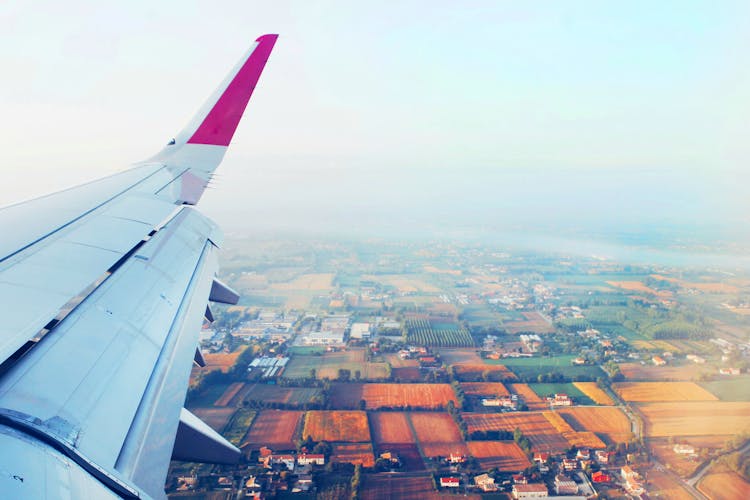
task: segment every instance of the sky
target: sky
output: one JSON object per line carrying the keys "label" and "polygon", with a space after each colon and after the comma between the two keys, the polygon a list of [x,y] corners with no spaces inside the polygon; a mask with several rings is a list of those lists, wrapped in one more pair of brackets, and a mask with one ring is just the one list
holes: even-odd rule
{"label": "sky", "polygon": [[747,124],[750,113],[750,3],[746,2],[450,1],[351,2],[344,1],[122,2],[48,1],[0,3],[0,106],[2,110],[0,206],[118,171],[156,152],[185,124],[253,40],[263,33],[281,34],[217,177],[199,206],[233,235],[263,231],[456,237],[501,235],[510,232],[597,236],[614,241],[701,241],[748,242],[750,215]]}

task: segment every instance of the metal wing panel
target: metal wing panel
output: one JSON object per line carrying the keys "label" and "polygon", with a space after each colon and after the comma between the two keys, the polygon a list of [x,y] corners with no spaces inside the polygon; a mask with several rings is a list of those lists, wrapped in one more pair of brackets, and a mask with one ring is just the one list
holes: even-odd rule
{"label": "metal wing panel", "polygon": [[[39,419],[47,432],[68,443],[101,466],[113,468],[145,393],[173,326],[188,295],[195,270],[203,260],[211,230],[210,223],[196,212],[186,209],[160,231],[72,313],[55,332],[20,361],[0,382],[0,407]],[[204,309],[208,294],[206,290],[203,297],[195,297]],[[197,328],[189,341],[193,350],[198,334]],[[178,395],[184,399],[184,385]],[[177,406],[178,415],[182,403],[182,399]],[[176,428],[178,418],[171,420]],[[189,376],[189,363],[184,375]]]}

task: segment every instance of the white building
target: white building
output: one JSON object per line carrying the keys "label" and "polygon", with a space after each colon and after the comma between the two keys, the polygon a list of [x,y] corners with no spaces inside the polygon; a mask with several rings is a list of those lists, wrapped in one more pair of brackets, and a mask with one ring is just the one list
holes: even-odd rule
{"label": "white building", "polygon": [[350,338],[355,339],[369,339],[371,335],[370,323],[353,323],[351,327],[350,334]]}

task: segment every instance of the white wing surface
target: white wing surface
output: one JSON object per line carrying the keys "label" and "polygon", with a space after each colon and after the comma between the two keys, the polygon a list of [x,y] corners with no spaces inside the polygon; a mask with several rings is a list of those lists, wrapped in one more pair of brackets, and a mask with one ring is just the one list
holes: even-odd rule
{"label": "white wing surface", "polygon": [[253,45],[187,127],[156,156],[121,173],[45,197],[0,209],[0,306],[3,312],[0,324],[0,498],[51,498],[164,497],[164,482],[171,457],[227,463],[237,460],[240,452],[182,407],[199,334],[209,300],[236,303],[238,296],[215,278],[221,234],[215,224],[193,208],[223,157],[278,36],[264,34]]}

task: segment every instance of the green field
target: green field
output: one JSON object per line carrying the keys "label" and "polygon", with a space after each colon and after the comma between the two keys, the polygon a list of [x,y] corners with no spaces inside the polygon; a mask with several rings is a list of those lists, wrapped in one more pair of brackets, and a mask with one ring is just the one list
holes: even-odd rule
{"label": "green field", "polygon": [[743,376],[730,379],[707,382],[701,382],[700,385],[723,401],[750,401],[750,376]]}
{"label": "green field", "polygon": [[293,387],[285,387],[269,384],[253,384],[248,386],[246,390],[243,390],[243,401],[249,402],[278,403],[286,405],[303,407],[306,403],[319,401],[322,395],[322,391],[317,388]]}
{"label": "green field", "polygon": [[292,346],[287,349],[288,354],[304,355],[321,354],[325,352],[325,347],[321,346]]}
{"label": "green field", "polygon": [[455,323],[432,323],[423,319],[406,320],[407,334],[407,342],[418,345],[440,347],[474,347],[474,341],[468,330]]}
{"label": "green field", "polygon": [[593,405],[596,403],[588,397],[571,383],[534,383],[529,385],[536,394],[543,398],[549,395],[559,393],[564,393],[569,395],[575,400],[576,404],[583,405]]}
{"label": "green field", "polygon": [[574,366],[571,361],[578,356],[572,355],[562,355],[549,358],[545,357],[517,358],[505,358],[497,360],[484,360],[488,364],[501,364],[507,367],[518,376],[523,379],[527,379],[536,377],[541,374],[554,373],[559,373],[568,378],[583,377],[593,380],[597,377],[604,376],[604,374],[598,366]]}
{"label": "green field", "polygon": [[363,349],[356,350],[352,349],[347,351],[332,352],[321,355],[293,355],[282,375],[286,379],[309,378],[311,370],[315,370],[317,379],[328,378],[332,380],[337,379],[340,369],[349,370],[351,378],[355,379],[355,372],[359,370],[361,379],[384,379],[388,377],[388,364],[383,362],[365,362]]}
{"label": "green field", "polygon": [[224,437],[236,446],[239,446],[243,438],[247,432],[257,412],[246,408],[239,408],[223,433]]}

